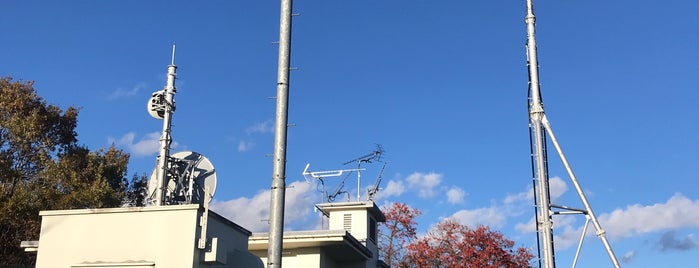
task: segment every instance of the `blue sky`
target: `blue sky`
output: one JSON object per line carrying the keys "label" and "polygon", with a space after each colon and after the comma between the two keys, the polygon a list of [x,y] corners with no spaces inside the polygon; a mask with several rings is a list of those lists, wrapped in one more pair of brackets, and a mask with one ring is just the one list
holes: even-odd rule
{"label": "blue sky", "polygon": [[[423,211],[418,220],[422,234],[440,219],[452,217],[468,225],[487,224],[526,247],[535,247],[527,114],[525,1],[385,1],[295,1],[293,30],[291,79],[287,165],[287,229],[314,229],[319,223],[311,205],[321,199],[315,185],[306,183],[300,173],[308,162],[314,171],[350,168],[341,163],[373,151],[377,142],[385,148],[386,167],[377,203],[404,202]],[[94,149],[114,144],[131,153],[130,174],[149,174],[154,166],[161,121],[150,118],[144,107],[151,93],[164,87],[172,42],[177,42],[177,110],[173,118],[174,151],[191,150],[207,155],[217,170],[218,180],[214,209],[253,231],[265,231],[272,169],[274,101],[276,90],[279,1],[89,1],[7,1],[3,6],[0,75],[35,81],[35,88],[50,104],[81,106],[78,129],[80,143]],[[699,138],[699,67],[699,2],[686,0],[654,1],[535,1],[542,94],[548,118],[623,267],[680,267],[695,262],[699,249]],[[559,266],[570,265],[584,217],[555,217],[557,260]],[[554,151],[549,152],[552,190],[556,203],[582,207]],[[586,239],[578,267],[611,267],[598,239],[590,234]],[[381,165],[373,163],[362,174],[362,189],[373,184]],[[356,195],[355,175],[347,180],[345,189]],[[340,179],[327,179],[329,189]]]}

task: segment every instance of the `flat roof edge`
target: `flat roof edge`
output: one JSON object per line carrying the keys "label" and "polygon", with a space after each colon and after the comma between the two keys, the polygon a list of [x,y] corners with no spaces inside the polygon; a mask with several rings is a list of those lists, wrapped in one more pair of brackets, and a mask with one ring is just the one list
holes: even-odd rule
{"label": "flat roof edge", "polygon": [[138,207],[130,207],[108,208],[77,209],[61,210],[50,210],[40,211],[39,214],[41,216],[50,216],[71,215],[94,214],[122,213],[143,212],[163,211],[184,210],[198,210],[200,206],[197,204],[193,204],[189,205],[174,205],[160,206]]}

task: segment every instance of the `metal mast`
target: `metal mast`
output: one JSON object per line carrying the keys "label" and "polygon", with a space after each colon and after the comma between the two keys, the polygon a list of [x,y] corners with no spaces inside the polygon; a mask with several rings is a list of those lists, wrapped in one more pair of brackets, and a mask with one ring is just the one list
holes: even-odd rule
{"label": "metal mast", "polygon": [[168,67],[167,79],[166,86],[164,90],[164,102],[163,125],[162,134],[160,138],[160,146],[156,169],[157,189],[155,192],[154,205],[158,206],[163,205],[165,192],[168,183],[167,179],[168,165],[168,160],[170,152],[171,136],[171,119],[175,109],[174,102],[174,95],[176,92],[175,84],[176,74],[176,65],[174,65],[175,49],[175,45],[173,43],[171,63]]}
{"label": "metal mast", "polygon": [[[538,62],[535,35],[535,19],[532,0],[527,0],[527,13],[525,20],[527,27],[527,53],[529,77],[530,99],[529,108],[530,126],[533,146],[533,161],[535,193],[537,204],[536,208],[537,228],[540,241],[540,266],[542,261],[545,268],[555,268],[552,214],[560,214],[581,213],[585,215],[587,219],[583,232],[587,229],[587,222],[591,221],[596,229],[596,233],[602,242],[614,267],[620,267],[603,230],[596,217],[557,140],[545,115],[541,98],[538,69]],[[584,206],[584,210],[573,209],[563,206],[551,205],[549,188],[548,167],[546,152],[546,133],[549,136]],[[553,212],[552,207],[569,210],[565,212]],[[576,252],[576,258],[573,264],[575,266],[578,254]],[[583,233],[580,243],[585,234]]]}
{"label": "metal mast", "polygon": [[267,268],[271,268],[282,267],[282,252],[284,217],[285,189],[285,175],[288,116],[288,103],[289,81],[291,25],[292,9],[292,0],[281,0],[280,29],[278,68],[278,75],[276,105],[275,137],[273,163],[273,174],[271,190],[270,215],[270,226],[268,256]]}

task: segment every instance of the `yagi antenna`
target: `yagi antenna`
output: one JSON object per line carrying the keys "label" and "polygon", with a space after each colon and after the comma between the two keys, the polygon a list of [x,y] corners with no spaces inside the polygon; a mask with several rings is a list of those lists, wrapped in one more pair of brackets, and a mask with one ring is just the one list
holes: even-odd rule
{"label": "yagi antenna", "polygon": [[[370,163],[375,160],[379,162],[384,151],[383,147],[379,144],[376,143],[377,149],[368,154],[359,157],[349,161],[342,164],[345,165],[352,163],[357,163],[357,169],[360,169],[362,163]],[[357,201],[361,201],[361,172],[357,171]]]}
{"label": "yagi antenna", "polygon": [[370,201],[373,201],[374,198],[380,189],[380,186],[379,188],[382,179],[382,175],[384,171],[387,164],[385,161],[377,177],[377,179],[375,183],[372,187],[367,190],[368,198],[366,198]]}
{"label": "yagi antenna", "polygon": [[368,154],[362,156],[348,161],[343,163],[343,165],[346,165],[352,163],[357,162],[361,164],[363,162],[371,163],[371,161],[375,160],[380,161],[380,157],[384,152],[383,148],[380,144],[376,144],[377,148],[377,149]]}

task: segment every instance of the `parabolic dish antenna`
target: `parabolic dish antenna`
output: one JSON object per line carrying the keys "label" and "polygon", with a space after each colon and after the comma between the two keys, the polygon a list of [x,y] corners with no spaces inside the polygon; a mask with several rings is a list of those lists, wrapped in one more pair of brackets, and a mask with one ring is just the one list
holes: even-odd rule
{"label": "parabolic dish antenna", "polygon": [[[167,167],[167,173],[165,177],[167,187],[166,187],[163,200],[163,204],[204,204],[205,200],[212,200],[205,197],[208,187],[208,196],[213,197],[216,187],[216,177],[215,170],[211,162],[205,157],[199,153],[188,151],[184,151],[171,154],[168,160]],[[150,177],[148,188],[149,196],[155,196],[155,192],[158,188],[157,174],[158,170],[154,170]]]}

